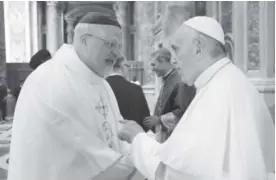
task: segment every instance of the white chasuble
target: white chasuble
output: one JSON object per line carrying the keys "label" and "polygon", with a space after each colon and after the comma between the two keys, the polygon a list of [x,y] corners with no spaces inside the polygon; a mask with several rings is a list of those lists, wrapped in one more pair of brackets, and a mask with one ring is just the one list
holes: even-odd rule
{"label": "white chasuble", "polygon": [[268,109],[262,97],[254,86],[249,81],[241,71],[231,63],[229,59],[224,58],[214,64],[201,74],[194,84],[197,89],[197,94],[171,135],[165,143],[160,144],[145,134],[142,133],[136,136],[132,144],[132,155],[133,161],[138,170],[151,180],[247,180],[269,180],[269,176],[273,174],[275,154],[274,147],[275,140],[274,135],[275,131],[275,127]]}
{"label": "white chasuble", "polygon": [[129,180],[134,169],[128,157],[128,149],[127,144],[119,141],[117,134],[119,127],[118,120],[122,119],[118,107],[114,94],[107,82],[102,78],[98,76],[88,69],[79,59],[76,53],[71,45],[63,45],[56,53],[51,60],[43,64],[30,75],[25,82],[20,94],[15,112],[10,155],[10,162],[8,176],[8,180],[108,180]]}

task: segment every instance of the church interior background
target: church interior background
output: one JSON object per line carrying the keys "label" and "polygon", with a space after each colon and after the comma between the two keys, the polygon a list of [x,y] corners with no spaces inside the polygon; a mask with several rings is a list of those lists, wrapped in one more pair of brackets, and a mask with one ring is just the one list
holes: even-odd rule
{"label": "church interior background", "polygon": [[[150,1],[100,2],[95,1],[91,2],[57,2],[53,1],[49,2],[9,1],[1,2],[0,7],[0,54],[0,77],[2,81],[6,82],[9,88],[13,90],[19,84],[20,80],[24,80],[31,71],[28,65],[31,56],[41,48],[46,48],[53,54],[64,43],[72,43],[73,31],[75,25],[82,15],[88,12],[98,11],[110,13],[114,13],[117,17],[122,26],[123,34],[123,53],[131,66],[128,75],[130,81],[134,76],[141,82],[151,110],[153,109],[155,100],[158,94],[160,82],[151,71],[149,61],[151,52],[158,47],[162,40],[172,34],[183,21],[191,17],[198,15],[205,15],[214,17],[221,23],[226,34],[225,37],[227,50],[230,57],[237,66],[244,71],[264,97],[274,119],[275,116],[275,21],[275,2],[269,2],[265,1],[261,2],[255,1],[241,2],[225,1],[221,2],[187,1],[170,2]],[[7,163],[9,144],[7,139],[11,136],[7,135],[6,139],[2,137],[0,140],[0,180],[6,178]],[[0,126],[1,136],[12,127],[9,126]]]}

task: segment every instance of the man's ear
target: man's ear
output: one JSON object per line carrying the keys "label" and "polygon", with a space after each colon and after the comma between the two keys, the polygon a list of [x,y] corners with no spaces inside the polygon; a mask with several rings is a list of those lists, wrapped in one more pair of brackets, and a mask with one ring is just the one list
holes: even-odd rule
{"label": "man's ear", "polygon": [[203,44],[200,38],[199,37],[194,39],[195,50],[196,52],[195,51],[196,55],[197,55],[201,54],[203,50]]}
{"label": "man's ear", "polygon": [[82,35],[80,38],[81,44],[85,45],[86,47],[87,45],[87,39],[85,35]]}
{"label": "man's ear", "polygon": [[89,53],[88,50],[90,48],[87,48],[88,44],[88,41],[87,36],[83,35],[81,36],[80,37],[80,41],[79,45],[80,47],[79,48],[81,49],[79,49],[82,53],[83,56],[87,58],[88,58]]}

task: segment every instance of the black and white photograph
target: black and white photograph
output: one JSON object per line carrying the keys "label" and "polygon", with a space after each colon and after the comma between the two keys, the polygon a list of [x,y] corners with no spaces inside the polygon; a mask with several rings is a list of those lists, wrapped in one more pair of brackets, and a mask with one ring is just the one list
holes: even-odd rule
{"label": "black and white photograph", "polygon": [[0,1],[0,180],[275,180],[275,1],[9,1]]}

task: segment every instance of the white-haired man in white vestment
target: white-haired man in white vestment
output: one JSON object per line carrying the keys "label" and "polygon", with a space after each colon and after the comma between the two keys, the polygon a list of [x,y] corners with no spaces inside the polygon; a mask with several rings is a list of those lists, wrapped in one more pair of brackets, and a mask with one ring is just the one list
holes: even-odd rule
{"label": "white-haired man in white vestment", "polygon": [[143,132],[142,128],[133,121],[122,121],[124,127],[120,132],[118,136],[123,140],[128,141],[132,146],[132,160],[138,170],[150,180],[268,180],[270,173],[274,172],[274,145],[275,141],[274,137],[275,127],[268,109],[262,97],[257,90],[240,69],[235,66],[226,56],[224,48],[224,33],[220,24],[213,18],[201,16],[192,18],[183,23],[180,27],[165,44],[170,47],[175,53],[182,72],[183,80],[190,85],[194,85],[197,91],[196,95],[190,105],[170,136],[165,143],[160,144]]}
{"label": "white-haired man in white vestment", "polygon": [[54,55],[51,61],[47,61],[35,70],[26,80],[20,94],[15,112],[10,153],[8,180],[127,180],[132,179],[135,169],[130,160],[128,144],[119,140],[117,134],[120,127],[119,119],[122,119],[113,91],[103,77],[110,73],[117,58],[121,57],[120,53],[121,41],[121,28],[116,19],[112,16],[101,13],[88,13],[79,21],[74,30],[74,39],[72,45],[64,44]]}

